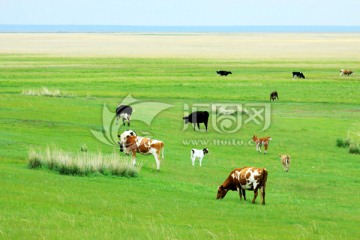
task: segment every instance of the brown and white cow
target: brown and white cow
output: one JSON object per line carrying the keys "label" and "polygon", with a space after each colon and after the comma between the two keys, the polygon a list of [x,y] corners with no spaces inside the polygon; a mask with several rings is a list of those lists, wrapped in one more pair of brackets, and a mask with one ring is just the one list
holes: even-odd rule
{"label": "brown and white cow", "polygon": [[253,135],[252,140],[255,142],[256,146],[256,151],[260,152],[261,154],[261,146],[264,145],[264,153],[265,155],[268,148],[269,141],[273,139],[272,138],[268,136],[268,137],[259,138],[255,135]]}
{"label": "brown and white cow", "polygon": [[258,194],[258,190],[260,187],[261,199],[261,204],[265,204],[265,190],[268,173],[266,169],[264,168],[246,167],[241,168],[237,168],[233,170],[223,184],[218,187],[217,195],[216,199],[223,199],[229,190],[238,191],[241,201],[242,199],[242,195],[244,196],[244,200],[246,200],[245,190],[250,190],[254,191],[254,197],[251,203],[255,203]]}
{"label": "brown and white cow", "polygon": [[282,154],[284,155],[279,155],[280,159],[285,171],[288,172],[290,165],[290,155],[286,154]]}
{"label": "brown and white cow", "polygon": [[348,76],[352,74],[354,72],[348,69],[341,69],[340,72],[340,76],[343,75],[347,75]]}
{"label": "brown and white cow", "polygon": [[[127,154],[132,154],[132,158],[134,166],[136,163],[136,153],[140,153],[144,155],[151,154],[154,156],[156,163],[157,169],[159,172],[160,168],[160,159],[165,159],[164,158],[164,144],[163,142],[158,140],[154,140],[149,138],[137,136],[135,132],[132,130],[126,130],[120,135],[118,135],[119,139],[120,151],[123,152],[123,151]],[[160,158],[160,154],[162,151],[162,156]]]}

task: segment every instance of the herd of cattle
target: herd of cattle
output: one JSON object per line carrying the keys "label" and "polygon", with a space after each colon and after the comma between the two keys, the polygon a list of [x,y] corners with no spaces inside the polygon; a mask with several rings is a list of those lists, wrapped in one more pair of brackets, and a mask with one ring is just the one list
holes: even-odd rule
{"label": "herd of cattle", "polygon": [[[216,199],[223,199],[229,190],[237,191],[242,201],[242,195],[246,201],[245,190],[249,190],[254,191],[254,197],[251,203],[255,203],[259,188],[261,195],[261,203],[265,205],[265,190],[268,173],[265,168],[245,167],[233,169],[223,184],[218,187]],[[160,161],[164,159],[164,143],[161,141],[139,136],[132,130],[126,130],[120,135],[118,135],[119,141],[120,151],[132,156],[132,160],[134,165],[136,164],[136,153],[145,154],[143,155],[151,154],[154,156],[156,164],[157,170],[160,171]],[[200,123],[204,123],[206,131],[208,130],[208,126],[209,112],[205,111],[196,111],[187,116],[183,117],[185,124],[190,123],[194,123],[194,131],[196,126],[200,129]],[[124,105],[119,105],[116,109],[116,125],[121,117],[124,126],[126,121],[129,127],[133,111],[132,106]],[[256,151],[261,152],[261,147],[264,146],[264,154],[266,154],[271,137],[266,137],[258,138],[255,134],[252,138],[256,147]],[[205,155],[209,153],[208,148],[201,149],[197,149],[191,149],[190,156],[193,166],[195,165],[195,161],[198,157],[200,166]],[[287,154],[283,155],[279,155],[284,171],[288,172],[290,165],[290,155]],[[305,79],[305,75],[301,72],[292,72],[293,78],[301,78]],[[233,73],[229,71],[220,70],[215,72],[220,76],[226,76]],[[340,69],[340,75],[351,75],[353,71],[346,69]],[[270,101],[279,99],[277,91],[273,91],[270,95]]]}

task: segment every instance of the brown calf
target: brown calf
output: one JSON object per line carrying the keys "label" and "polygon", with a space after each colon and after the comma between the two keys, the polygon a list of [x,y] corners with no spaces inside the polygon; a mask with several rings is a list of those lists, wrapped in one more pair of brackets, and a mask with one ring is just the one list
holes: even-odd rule
{"label": "brown calf", "polygon": [[264,145],[264,153],[265,155],[268,148],[269,141],[273,139],[272,138],[268,136],[268,137],[259,138],[255,135],[253,135],[252,140],[255,142],[256,146],[256,152],[257,150],[260,154],[261,152],[261,146]]}
{"label": "brown calf", "polygon": [[265,168],[246,167],[242,168],[238,168],[233,170],[223,184],[218,187],[217,195],[216,199],[223,199],[229,190],[238,191],[241,201],[244,194],[244,200],[246,200],[245,190],[250,190],[254,191],[254,197],[251,203],[255,203],[256,198],[258,194],[258,190],[260,187],[261,195],[261,204],[265,204],[265,190],[268,173]]}
{"label": "brown calf", "polygon": [[[127,130],[120,135],[118,135],[119,139],[120,151],[123,152],[123,151],[127,154],[132,154],[132,159],[135,166],[136,162],[136,153],[140,153],[144,155],[151,154],[154,156],[156,163],[157,169],[159,172],[160,168],[160,159],[164,159],[164,144],[163,142],[158,140],[154,140],[149,138],[137,136],[135,132],[131,130]],[[160,156],[161,151],[162,152],[162,156],[160,157]]]}
{"label": "brown calf", "polygon": [[348,69],[341,69],[340,71],[340,75],[347,75],[348,76],[352,74],[354,72]]}

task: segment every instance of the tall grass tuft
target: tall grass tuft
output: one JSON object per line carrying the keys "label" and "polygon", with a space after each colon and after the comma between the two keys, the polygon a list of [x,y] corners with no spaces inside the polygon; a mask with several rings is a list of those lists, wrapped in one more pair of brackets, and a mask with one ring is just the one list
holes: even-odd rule
{"label": "tall grass tuft", "polygon": [[131,162],[116,154],[104,154],[100,152],[96,153],[89,153],[85,152],[75,153],[70,153],[53,147],[53,148],[48,147],[43,151],[36,151],[30,148],[29,152],[28,167],[32,169],[42,167],[64,174],[71,175],[89,175],[96,174],[120,176],[131,177],[136,177],[141,169],[141,165],[134,166]]}
{"label": "tall grass tuft", "polygon": [[24,90],[22,91],[22,95],[37,96],[57,97],[71,97],[71,95],[62,93],[58,89],[52,90],[47,89],[49,88],[43,87],[39,90]]}

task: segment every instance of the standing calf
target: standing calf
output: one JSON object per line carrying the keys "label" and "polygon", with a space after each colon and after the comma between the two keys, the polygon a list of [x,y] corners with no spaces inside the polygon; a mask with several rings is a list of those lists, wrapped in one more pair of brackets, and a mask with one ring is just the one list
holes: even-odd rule
{"label": "standing calf", "polygon": [[277,99],[279,99],[278,96],[278,95],[277,91],[273,91],[272,93],[271,91],[270,97],[270,101],[273,100],[273,101]]}
{"label": "standing calf", "polygon": [[354,72],[348,69],[341,69],[340,72],[340,76],[342,75],[346,75],[349,76]]}
{"label": "standing calf", "polygon": [[254,197],[251,203],[255,203],[256,198],[258,194],[258,190],[260,187],[261,197],[261,204],[265,204],[265,190],[268,173],[265,168],[246,167],[242,168],[238,168],[233,170],[223,184],[218,187],[217,195],[216,199],[223,199],[229,190],[238,191],[241,201],[242,199],[242,195],[244,196],[244,200],[246,200],[245,190],[249,190],[254,191]]}
{"label": "standing calf", "polygon": [[205,155],[209,153],[208,149],[206,148],[205,148],[201,150],[197,149],[192,149],[191,152],[191,157],[193,167],[196,159],[197,158],[199,158],[200,167],[202,164],[202,160]]}
{"label": "standing calf", "polygon": [[290,155],[286,154],[282,155],[279,155],[280,159],[285,171],[288,172],[290,165]]}
{"label": "standing calf", "polygon": [[255,135],[253,135],[252,139],[255,143],[256,145],[256,149],[260,154],[261,152],[261,146],[264,145],[264,153],[265,155],[268,148],[269,141],[273,139],[272,138],[268,136],[268,137],[259,138]]}

